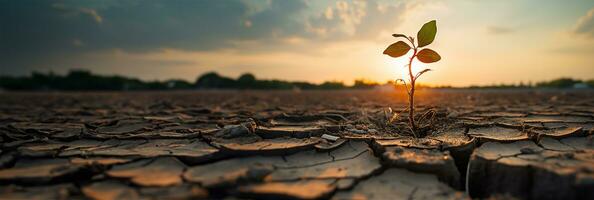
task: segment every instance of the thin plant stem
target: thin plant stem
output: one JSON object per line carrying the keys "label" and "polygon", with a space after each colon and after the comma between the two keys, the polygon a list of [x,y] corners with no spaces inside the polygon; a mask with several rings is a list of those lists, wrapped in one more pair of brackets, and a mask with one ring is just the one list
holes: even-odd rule
{"label": "thin plant stem", "polygon": [[416,132],[417,128],[414,117],[414,101],[415,85],[416,79],[413,75],[412,70],[412,64],[413,60],[417,55],[417,48],[415,44],[414,43],[414,39],[412,38],[408,38],[411,43],[413,47],[413,54],[410,58],[408,66],[409,76],[411,85],[409,93],[408,91],[409,97],[409,124],[412,132],[415,137],[419,137]]}

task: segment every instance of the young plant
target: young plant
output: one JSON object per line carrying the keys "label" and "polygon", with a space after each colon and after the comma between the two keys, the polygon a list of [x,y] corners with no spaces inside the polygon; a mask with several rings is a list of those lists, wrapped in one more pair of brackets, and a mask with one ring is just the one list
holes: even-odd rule
{"label": "young plant", "polygon": [[431,63],[439,61],[441,58],[439,54],[433,50],[428,48],[423,48],[430,44],[434,41],[437,31],[436,21],[433,20],[424,24],[417,34],[417,43],[415,46],[415,38],[413,37],[402,34],[393,34],[392,36],[396,38],[405,38],[410,44],[410,45],[403,41],[399,41],[387,47],[387,49],[382,53],[395,58],[397,58],[407,54],[412,48],[413,53],[409,60],[407,65],[409,74],[410,89],[409,89],[405,80],[400,78],[396,81],[402,81],[407,91],[409,99],[409,116],[408,116],[410,128],[414,137],[422,137],[425,135],[419,131],[418,126],[415,120],[414,100],[415,88],[415,83],[419,77],[431,69],[425,69],[419,72],[415,75],[413,75],[412,67],[412,63],[415,57],[416,58],[423,63]]}

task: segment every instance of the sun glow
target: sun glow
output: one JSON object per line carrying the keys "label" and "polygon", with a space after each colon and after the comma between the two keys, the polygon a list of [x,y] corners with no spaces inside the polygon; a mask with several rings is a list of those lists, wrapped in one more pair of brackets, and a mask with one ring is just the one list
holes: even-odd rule
{"label": "sun glow", "polygon": [[[411,51],[406,55],[396,59],[387,57],[390,59],[387,61],[388,65],[389,71],[393,73],[394,75],[394,79],[402,79],[406,81],[408,83],[410,82],[410,78],[408,68],[408,64],[409,60],[412,55]],[[411,71],[412,71],[413,76],[424,69],[428,68],[428,67],[425,63],[420,62],[416,59],[414,59],[413,62]]]}

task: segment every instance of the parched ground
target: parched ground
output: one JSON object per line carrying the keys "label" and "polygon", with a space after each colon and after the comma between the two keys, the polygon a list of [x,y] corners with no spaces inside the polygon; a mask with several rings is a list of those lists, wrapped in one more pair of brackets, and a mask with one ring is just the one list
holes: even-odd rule
{"label": "parched ground", "polygon": [[521,199],[594,199],[594,91],[522,90],[425,90],[418,93],[418,120],[431,127],[427,138],[415,139],[408,134],[406,123],[406,97],[401,93],[374,91],[211,91],[84,93],[0,93],[0,199],[353,199],[466,199],[470,198]]}

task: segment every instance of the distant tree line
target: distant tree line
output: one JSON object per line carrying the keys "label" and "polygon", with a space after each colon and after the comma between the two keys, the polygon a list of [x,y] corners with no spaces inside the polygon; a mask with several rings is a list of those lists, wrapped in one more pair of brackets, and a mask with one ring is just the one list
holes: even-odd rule
{"label": "distant tree line", "polygon": [[[194,83],[178,79],[174,79],[162,81],[144,81],[139,79],[120,76],[113,76],[99,75],[83,70],[72,70],[64,75],[55,74],[51,72],[47,73],[34,72],[29,76],[13,77],[15,76],[0,76],[0,88],[7,90],[19,90],[28,91],[43,90],[78,91],[93,90],[97,91],[134,90],[175,90],[198,89],[267,89],[284,90],[291,89],[314,90],[347,89],[371,89],[379,86],[388,87],[392,87],[395,85],[392,81],[382,84],[371,81],[361,79],[355,81],[353,86],[347,86],[342,82],[334,81],[330,81],[319,84],[309,83],[309,82],[274,80],[259,80],[253,74],[247,73],[242,75],[236,79],[225,77],[213,72],[206,73],[198,77]],[[594,80],[584,81],[567,78],[561,78],[550,81],[534,83],[505,84],[482,86],[471,86],[468,88],[532,88],[536,87],[543,88],[594,88]],[[420,85],[419,88],[431,88],[430,86]],[[435,88],[452,88],[448,86],[434,87]]]}
{"label": "distant tree line", "polygon": [[193,88],[192,84],[182,80],[154,81],[144,81],[137,79],[120,76],[105,76],[93,74],[91,72],[82,70],[73,70],[65,75],[59,75],[52,73],[44,73],[34,72],[29,76],[20,77],[4,76],[0,76],[0,87],[6,90],[63,90],[67,91],[71,90],[75,91],[84,90],[153,90],[176,89],[184,89]]}
{"label": "distant tree line", "polygon": [[315,89],[343,89],[348,88],[345,84],[341,82],[331,81],[325,82],[321,84],[316,84],[305,82],[293,82],[278,80],[258,80],[253,74],[247,73],[242,75],[236,79],[225,77],[213,72],[212,72],[201,75],[196,81],[194,85],[198,89],[302,89],[306,90]]}
{"label": "distant tree line", "polygon": [[471,86],[468,88],[476,88],[495,89],[502,88],[500,89],[511,88],[594,88],[594,80],[580,80],[569,78],[560,78],[549,81],[545,81],[533,83],[529,82],[526,83],[522,82],[515,84],[496,84],[480,86]]}
{"label": "distant tree line", "polygon": [[341,89],[350,88],[341,82],[331,81],[318,84],[303,82],[293,82],[278,80],[259,80],[253,75],[248,73],[242,75],[237,79],[221,76],[219,74],[212,72],[201,75],[194,83],[183,80],[174,79],[163,81],[144,81],[139,79],[120,76],[113,76],[99,75],[83,70],[72,70],[65,75],[55,74],[51,72],[47,73],[34,72],[29,76],[16,77],[12,76],[0,76],[0,88],[7,90],[49,90],[72,91],[97,90],[100,91],[125,90],[171,90],[194,89],[302,89],[306,90],[315,89]]}

